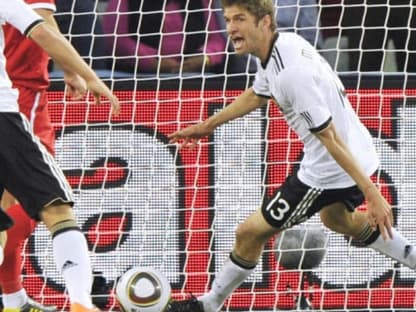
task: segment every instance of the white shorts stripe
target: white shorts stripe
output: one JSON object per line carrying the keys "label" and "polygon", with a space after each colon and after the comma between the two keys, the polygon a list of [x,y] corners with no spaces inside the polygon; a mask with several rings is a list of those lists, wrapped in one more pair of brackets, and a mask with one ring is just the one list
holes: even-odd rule
{"label": "white shorts stripe", "polygon": [[304,217],[306,212],[308,208],[310,208],[314,201],[322,192],[322,190],[320,189],[310,188],[305,195],[299,203],[291,215],[286,221],[283,225],[283,228],[287,228],[290,227]]}

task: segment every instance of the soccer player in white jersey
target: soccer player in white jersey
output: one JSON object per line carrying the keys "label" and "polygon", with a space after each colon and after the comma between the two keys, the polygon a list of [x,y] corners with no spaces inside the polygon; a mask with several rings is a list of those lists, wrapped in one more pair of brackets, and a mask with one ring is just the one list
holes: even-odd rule
{"label": "soccer player in white jersey", "polygon": [[[416,249],[399,233],[392,226],[393,222],[392,209],[370,178],[377,169],[379,162],[371,137],[354,112],[346,96],[342,83],[327,63],[307,41],[293,33],[278,33],[276,28],[273,0],[221,0],[228,34],[238,54],[250,53],[258,58],[258,68],[253,85],[222,110],[202,122],[175,132],[169,135],[170,143],[180,143],[182,147],[193,147],[201,138],[210,134],[219,126],[229,121],[242,116],[266,104],[275,105],[267,99],[273,99],[283,114],[288,124],[304,143],[304,155],[297,173],[286,179],[271,198],[265,198],[260,208],[237,227],[235,244],[229,257],[214,279],[211,290],[203,296],[182,301],[172,301],[166,312],[218,312],[225,300],[253,271],[266,244],[270,238],[284,230],[302,222],[319,212],[322,222],[330,229],[361,241],[366,245],[390,257],[411,268],[416,269]],[[367,199],[367,213],[354,209]]]}
{"label": "soccer player in white jersey", "polygon": [[[0,45],[2,53],[0,53],[0,136],[1,140],[0,159],[0,185],[9,191],[22,205],[27,214],[35,220],[44,222],[51,234],[55,261],[58,268],[63,274],[71,304],[70,312],[97,311],[91,300],[92,273],[87,243],[84,236],[81,232],[72,210],[72,191],[63,174],[51,155],[33,134],[28,121],[19,111],[17,100],[18,92],[13,88],[5,68],[4,46],[2,28],[0,28]],[[114,113],[117,114],[119,110],[118,100],[83,60],[64,37],[49,25],[25,3],[21,0],[10,0],[0,6],[0,19],[1,23],[7,22],[33,40],[49,54],[61,67],[66,72],[71,72],[83,78],[72,81],[66,81],[72,90],[82,92],[88,89],[95,97],[98,105],[102,96],[110,101]],[[3,251],[7,238],[5,232],[13,223],[6,213],[0,209],[0,254],[0,264],[3,260]]]}

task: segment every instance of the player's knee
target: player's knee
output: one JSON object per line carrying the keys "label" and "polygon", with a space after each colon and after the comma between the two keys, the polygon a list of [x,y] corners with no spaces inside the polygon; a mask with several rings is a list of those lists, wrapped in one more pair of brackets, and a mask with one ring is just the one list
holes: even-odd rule
{"label": "player's knee", "polygon": [[332,224],[331,215],[328,211],[326,211],[322,210],[320,213],[320,217],[321,221],[326,227],[330,228]]}
{"label": "player's knee", "polygon": [[249,231],[249,227],[244,224],[246,223],[242,223],[238,225],[235,232],[236,240],[238,242],[246,240],[244,238],[248,235]]}
{"label": "player's knee", "polygon": [[252,227],[245,222],[243,222],[237,226],[237,228],[235,232],[236,240],[236,244],[237,246],[243,244],[251,244],[254,234]]}
{"label": "player's knee", "polygon": [[248,222],[244,222],[240,224],[239,224],[236,230],[236,243],[237,245],[242,244],[252,245],[253,244],[261,244],[268,240],[269,236],[271,236],[267,233],[265,233],[259,228],[254,226],[252,223]]}
{"label": "player's knee", "polygon": [[74,220],[75,223],[75,217],[73,213],[72,208],[69,204],[62,204],[60,205],[51,205],[46,207],[41,211],[40,216],[41,220],[42,220],[49,230],[51,230],[54,225],[69,220]]}
{"label": "player's knee", "polygon": [[1,198],[1,207],[6,210],[15,205],[17,201],[16,200],[14,196],[6,190],[4,190],[4,191]]}

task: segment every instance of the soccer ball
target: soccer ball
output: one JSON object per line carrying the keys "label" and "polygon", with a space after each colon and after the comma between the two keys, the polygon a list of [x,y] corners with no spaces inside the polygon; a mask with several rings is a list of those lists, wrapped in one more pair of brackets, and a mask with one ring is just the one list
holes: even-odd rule
{"label": "soccer ball", "polygon": [[325,255],[328,238],[324,230],[320,228],[307,228],[300,227],[296,228],[291,228],[284,231],[279,235],[275,241],[275,246],[274,244],[276,258],[280,265],[287,269],[304,269],[309,270],[318,267]]}
{"label": "soccer ball", "polygon": [[171,287],[167,278],[159,271],[152,267],[133,267],[124,273],[119,280],[116,287],[116,297],[122,311],[127,312],[160,312],[164,310],[171,298]]}

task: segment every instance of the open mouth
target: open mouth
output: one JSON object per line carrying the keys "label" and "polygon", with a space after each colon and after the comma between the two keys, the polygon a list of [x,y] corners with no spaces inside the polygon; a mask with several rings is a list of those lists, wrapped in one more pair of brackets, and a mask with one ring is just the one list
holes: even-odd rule
{"label": "open mouth", "polygon": [[242,48],[244,40],[242,37],[235,37],[231,38],[231,40],[235,49],[237,50]]}

